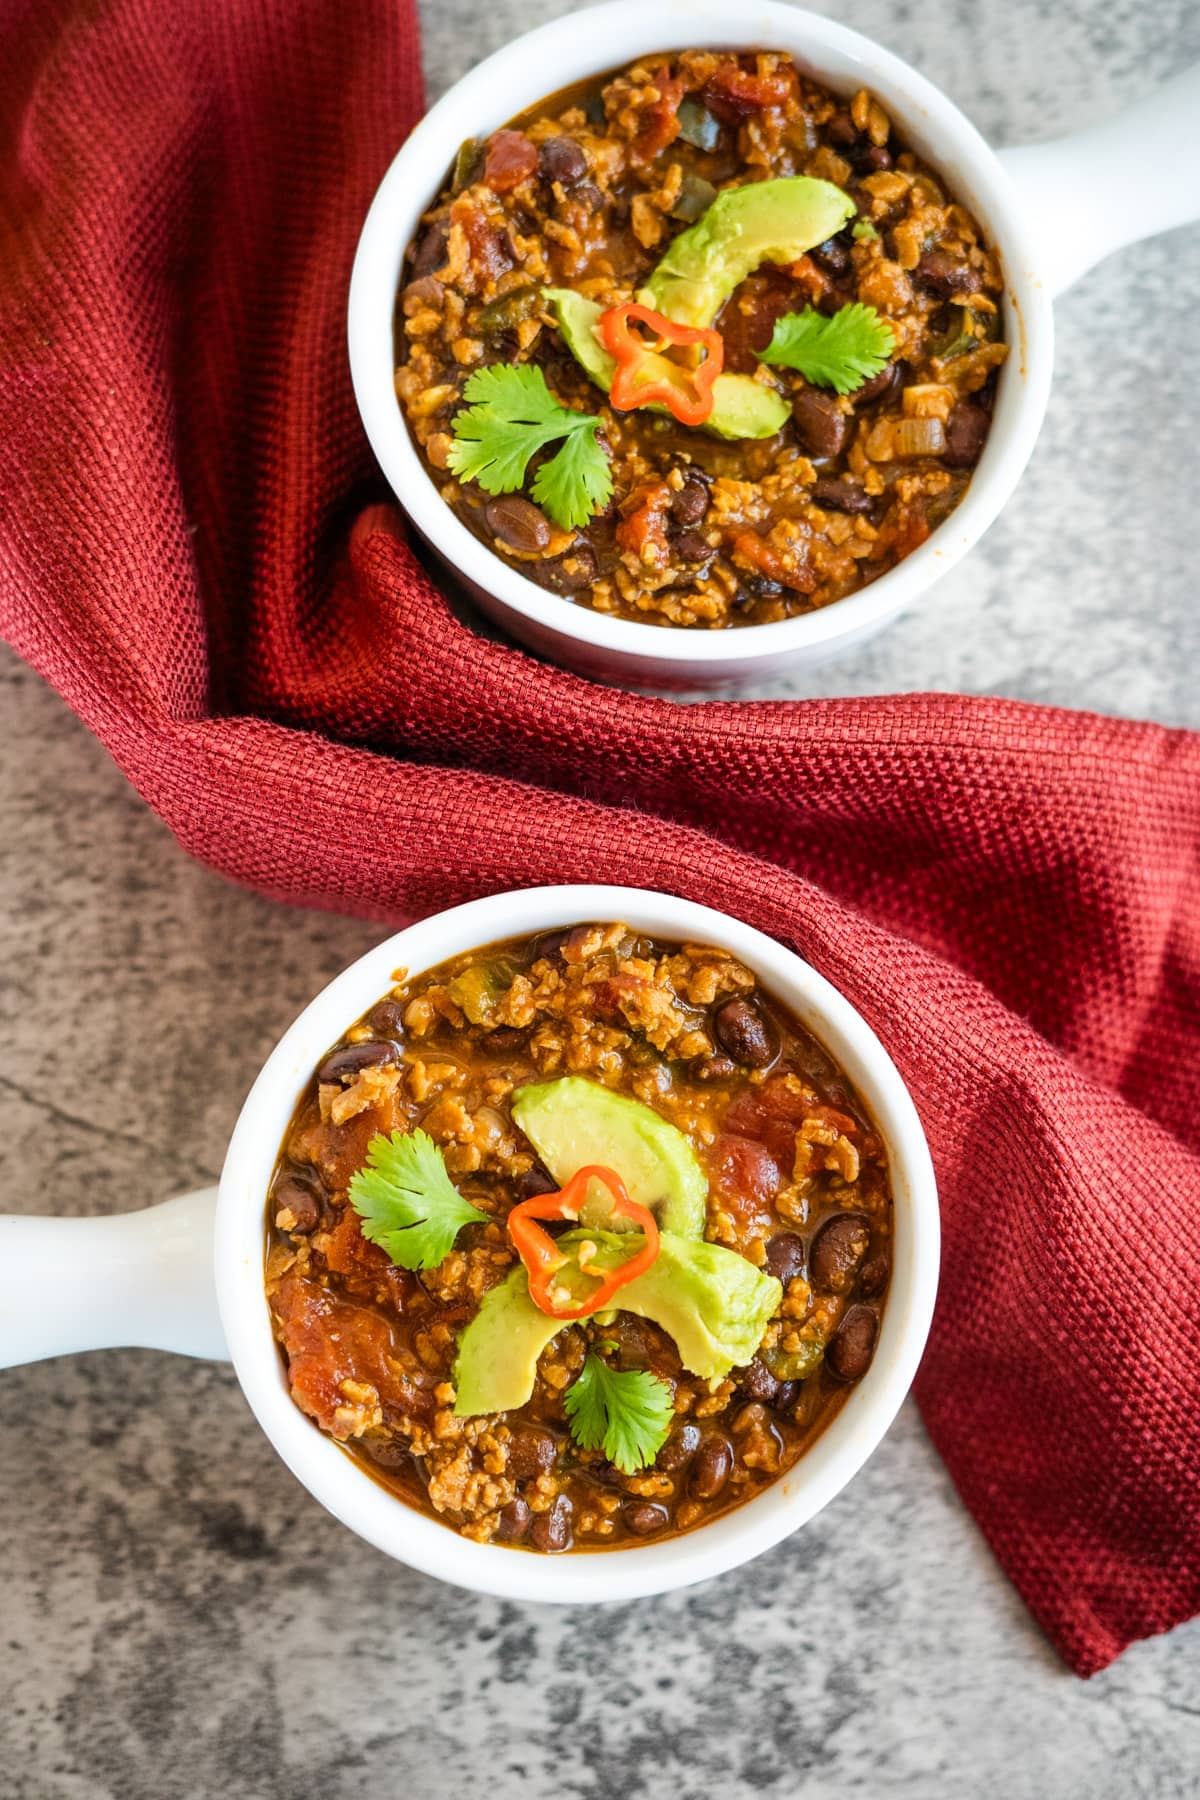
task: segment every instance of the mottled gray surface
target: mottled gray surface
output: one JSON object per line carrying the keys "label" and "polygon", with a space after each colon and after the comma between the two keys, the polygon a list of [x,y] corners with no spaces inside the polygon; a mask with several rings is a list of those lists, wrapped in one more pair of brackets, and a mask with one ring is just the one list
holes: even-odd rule
{"label": "mottled gray surface", "polygon": [[[476,1600],[406,1572],[331,1523],[297,1486],[257,1432],[227,1370],[124,1350],[0,1376],[0,1793],[4,1800],[344,1800],[365,1792],[424,1800],[482,1792],[534,1800],[705,1800],[817,1792],[932,1800],[1171,1800],[1200,1792],[1200,1630],[1143,1645],[1086,1686],[1065,1675],[992,1563],[909,1408],[855,1485],[802,1534],[744,1571],[670,1599],[581,1615]],[[260,902],[187,861],[57,699],[7,655],[0,657],[0,961],[2,980],[0,1207],[97,1213],[127,1209],[215,1176],[238,1104],[263,1052],[313,990],[378,935],[368,926]],[[929,686],[1004,693],[1200,724],[1200,630],[1193,587],[1199,235],[1147,246],[1095,272],[1061,303],[1061,358],[1048,428],[1026,481],[1002,522],[928,609],[820,680],[828,694]],[[1198,53],[1195,12],[1181,0],[1055,5],[1006,0],[938,9],[863,0],[851,20],[923,65],[998,142],[1083,123]],[[425,0],[428,68],[435,89],[548,7],[521,0]]]}

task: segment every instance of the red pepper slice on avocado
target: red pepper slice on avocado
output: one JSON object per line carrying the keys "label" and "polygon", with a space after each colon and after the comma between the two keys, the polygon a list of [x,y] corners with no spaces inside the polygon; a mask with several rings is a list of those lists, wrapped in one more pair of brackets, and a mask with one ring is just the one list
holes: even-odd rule
{"label": "red pepper slice on avocado", "polygon": [[[583,1317],[608,1307],[619,1290],[647,1270],[658,1257],[660,1245],[657,1223],[648,1208],[633,1200],[619,1175],[604,1166],[590,1164],[578,1170],[560,1191],[531,1198],[511,1210],[507,1222],[509,1234],[528,1273],[529,1294],[539,1309],[552,1317],[567,1320]],[[538,1221],[563,1220],[577,1222],[593,1179],[607,1188],[612,1199],[612,1220],[628,1220],[644,1237],[643,1247],[614,1269],[590,1269],[585,1243],[576,1245],[574,1256],[562,1251]],[[571,1304],[571,1293],[554,1279],[560,1270],[573,1261],[584,1274],[595,1276],[598,1286],[578,1304]]]}
{"label": "red pepper slice on avocado", "polygon": [[[631,301],[606,310],[597,321],[600,338],[617,364],[609,392],[613,406],[623,411],[659,403],[666,406],[680,423],[690,426],[702,425],[713,411],[713,386],[724,365],[724,343],[716,329],[679,325],[647,306]],[[667,349],[702,346],[705,358],[693,368],[664,357]],[[641,325],[654,334],[649,340],[634,328]]]}

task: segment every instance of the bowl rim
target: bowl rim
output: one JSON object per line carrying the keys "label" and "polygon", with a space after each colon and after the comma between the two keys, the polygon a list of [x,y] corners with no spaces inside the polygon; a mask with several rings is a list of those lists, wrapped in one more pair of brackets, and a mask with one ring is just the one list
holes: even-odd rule
{"label": "bowl rim", "polygon": [[[693,1583],[741,1565],[796,1530],[839,1493],[877,1447],[910,1388],[929,1330],[938,1279],[940,1230],[934,1171],[916,1108],[890,1056],[857,1010],[810,965],[773,938],[714,909],[652,890],[602,885],[569,885],[500,892],[436,914],[403,929],[352,963],[307,1005],[267,1058],[235,1125],[221,1177],[214,1240],[214,1267],[221,1318],[237,1377],[260,1426],[297,1478],[331,1514],[374,1546],[422,1572],[471,1590],[521,1601],[586,1602],[639,1598]],[[316,1063],[344,1029],[386,991],[398,966],[418,973],[458,953],[507,937],[613,918],[672,941],[714,942],[737,954],[814,1031],[852,1080],[888,1147],[895,1209],[893,1277],[875,1360],[830,1424],[793,1468],[729,1514],[669,1542],[551,1558],[471,1541],[409,1506],[371,1479],[307,1419],[291,1399],[271,1328],[262,1275],[265,1195],[294,1106]]]}
{"label": "bowl rim", "polygon": [[[1031,454],[1045,412],[1053,357],[1053,316],[1048,287],[1037,273],[1032,245],[1009,176],[979,132],[935,85],[892,52],[838,22],[774,0],[756,0],[750,9],[718,0],[609,0],[586,11],[588,30],[579,30],[579,12],[568,13],[510,41],[454,83],[414,128],[385,174],[364,220],[351,275],[347,326],[352,381],[364,427],[385,476],[421,536],[467,582],[541,631],[649,668],[670,664],[701,682],[707,665],[744,669],[862,637],[922,594],[971,548],[1005,504]],[[416,450],[394,390],[392,327],[399,273],[406,248],[462,137],[491,129],[570,82],[623,65],[642,55],[695,45],[776,47],[794,55],[830,86],[871,85],[917,148],[984,222],[1005,268],[1005,322],[1013,351],[1000,382],[993,429],[963,500],[922,546],[869,585],[813,614],[737,630],[687,630],[612,617],[572,603],[537,586],[474,536],[442,499]]]}

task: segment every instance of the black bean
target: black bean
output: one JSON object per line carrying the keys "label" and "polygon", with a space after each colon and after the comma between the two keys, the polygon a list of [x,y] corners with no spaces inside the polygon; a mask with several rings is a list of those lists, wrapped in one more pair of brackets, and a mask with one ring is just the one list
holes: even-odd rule
{"label": "black bean", "polygon": [[441,282],[431,274],[409,282],[403,291],[402,298],[406,314],[418,305],[436,307],[440,305],[445,291]]}
{"label": "black bean", "polygon": [[820,458],[834,458],[844,449],[849,431],[849,420],[841,411],[835,399],[813,387],[804,387],[793,400],[793,417],[799,442],[810,455]]}
{"label": "black bean", "polygon": [[856,483],[830,476],[819,476],[812,490],[812,497],[818,504],[827,509],[849,514],[866,514],[872,507],[872,498]]}
{"label": "black bean", "polygon": [[752,574],[744,577],[745,591],[735,598],[734,605],[740,607],[744,603],[749,606],[754,600],[776,598],[785,592],[783,585],[760,574]]}
{"label": "black bean", "polygon": [[863,1265],[859,1278],[859,1290],[865,1298],[871,1299],[876,1298],[883,1292],[887,1285],[890,1273],[890,1260],[885,1251],[874,1255]]}
{"label": "black bean", "polygon": [[827,240],[810,252],[813,261],[828,273],[835,276],[839,276],[847,272],[851,264],[851,254],[848,244],[840,237],[834,237]]}
{"label": "black bean", "polygon": [[651,1502],[641,1502],[636,1504],[626,1506],[623,1511],[623,1517],[626,1527],[637,1536],[649,1536],[663,1529],[669,1523],[669,1515],[665,1507]]}
{"label": "black bean", "polygon": [[895,388],[901,377],[900,363],[892,362],[877,374],[866,381],[853,391],[852,400],[856,406],[876,400],[891,392]]}
{"label": "black bean", "polygon": [[849,113],[835,113],[825,126],[825,134],[830,143],[840,148],[850,148],[858,143],[859,133]]}
{"label": "black bean", "polygon": [[862,174],[869,174],[889,169],[892,165],[893,159],[891,152],[884,146],[865,144],[856,151],[852,158],[856,170]]}
{"label": "black bean", "polygon": [[685,479],[683,487],[675,494],[671,504],[672,517],[676,524],[682,527],[697,526],[707,513],[709,505],[709,494],[705,483],[693,473]]}
{"label": "black bean", "polygon": [[853,1306],[846,1314],[826,1349],[825,1363],[833,1375],[845,1382],[857,1381],[865,1374],[872,1360],[878,1329],[878,1316],[869,1306]]}
{"label": "black bean", "polygon": [[550,1470],[557,1460],[558,1446],[552,1432],[534,1427],[522,1427],[513,1431],[508,1448],[507,1473],[516,1481],[531,1479]]}
{"label": "black bean", "polygon": [[765,1249],[767,1271],[781,1281],[785,1288],[792,1279],[804,1273],[807,1258],[803,1239],[794,1233],[782,1232],[768,1240]]}
{"label": "black bean", "polygon": [[810,1275],[814,1287],[823,1292],[845,1293],[850,1287],[869,1246],[869,1228],[865,1219],[855,1214],[840,1214],[827,1219],[820,1227],[813,1238],[809,1258]]}
{"label": "black bean", "polygon": [[355,1076],[365,1068],[395,1064],[398,1060],[397,1048],[390,1042],[370,1040],[343,1046],[327,1057],[317,1070],[318,1084],[330,1084]]}
{"label": "black bean", "polygon": [[522,1497],[516,1496],[501,1509],[495,1536],[501,1542],[519,1542],[527,1533],[532,1515],[529,1505]]}
{"label": "black bean", "polygon": [[724,1003],[716,1012],[713,1023],[715,1035],[721,1047],[740,1064],[752,1068],[764,1068],[772,1062],[778,1053],[778,1040],[770,1024],[752,1003],[743,999],[733,999]]}
{"label": "black bean", "polygon": [[[310,1186],[292,1177],[287,1177],[275,1187],[272,1197],[273,1212],[279,1229],[302,1233],[311,1232],[319,1222],[322,1212],[320,1199]],[[289,1215],[293,1222],[289,1224],[280,1224],[280,1215]]]}
{"label": "black bean", "polygon": [[559,1191],[559,1186],[543,1167],[536,1165],[519,1177],[518,1190],[521,1200],[525,1200],[541,1195]]}
{"label": "black bean", "polygon": [[725,1437],[714,1434],[704,1438],[692,1463],[689,1473],[689,1489],[694,1499],[703,1500],[715,1498],[723,1489],[732,1470],[733,1457],[731,1448]]}
{"label": "black bean", "polygon": [[530,502],[517,495],[507,495],[488,502],[483,512],[491,534],[513,549],[524,554],[537,554],[549,545],[551,534],[551,527],[544,514]]}
{"label": "black bean", "polygon": [[572,1513],[572,1502],[564,1495],[560,1495],[547,1513],[537,1515],[534,1519],[530,1534],[534,1547],[540,1551],[551,1554],[560,1553],[569,1549],[573,1540],[571,1521]]}
{"label": "black bean", "polygon": [[363,1444],[367,1454],[376,1465],[386,1470],[395,1471],[403,1468],[411,1463],[411,1454],[406,1442],[393,1438],[363,1438]]}
{"label": "black bean", "polygon": [[572,192],[571,198],[592,213],[600,211],[605,205],[605,197],[594,183],[586,181],[576,186]]}
{"label": "black bean", "polygon": [[704,1082],[729,1078],[735,1071],[736,1065],[730,1057],[714,1055],[697,1059],[692,1068],[692,1073],[697,1080]]}
{"label": "black bean", "polygon": [[684,1423],[674,1428],[670,1436],[659,1451],[655,1467],[670,1472],[681,1469],[691,1460],[700,1444],[701,1434],[699,1429],[694,1423]]}
{"label": "black bean", "polygon": [[946,427],[946,443],[941,455],[942,462],[950,468],[965,468],[974,467],[981,455],[989,433],[991,420],[985,409],[974,402],[963,400],[952,411]]}
{"label": "black bean", "polygon": [[539,160],[541,176],[548,182],[558,182],[565,188],[575,187],[586,176],[588,167],[586,155],[578,143],[569,137],[560,136],[548,139],[541,147]]}
{"label": "black bean", "polygon": [[500,1026],[490,1031],[486,1038],[486,1047],[489,1051],[505,1054],[517,1048],[524,1042],[525,1034],[523,1030],[513,1027]]}
{"label": "black bean", "polygon": [[590,587],[598,572],[596,553],[588,542],[578,542],[562,557],[539,561],[527,571],[541,585],[556,593],[567,594],[580,592]]}
{"label": "black bean", "polygon": [[800,1382],[795,1380],[779,1381],[775,1396],[771,1403],[775,1411],[781,1414],[788,1414],[794,1406],[800,1390]]}
{"label": "black bean", "polygon": [[737,1388],[740,1395],[752,1401],[765,1402],[772,1402],[778,1394],[780,1382],[759,1358],[755,1358],[740,1374]]}
{"label": "black bean", "polygon": [[674,535],[670,540],[672,552],[680,561],[697,564],[709,561],[715,553],[701,532],[694,530],[685,530]]}
{"label": "black bean", "polygon": [[397,1001],[385,999],[378,1002],[367,1015],[367,1022],[383,1038],[397,1038],[402,1034],[403,1020],[403,1008]]}
{"label": "black bean", "polygon": [[410,280],[414,281],[431,274],[446,263],[449,234],[448,220],[439,220],[430,225],[418,242],[413,252],[410,267]]}
{"label": "black bean", "polygon": [[571,933],[571,928],[565,928],[551,932],[545,933],[536,940],[536,959],[552,959],[559,956]]}
{"label": "black bean", "polygon": [[983,284],[979,271],[944,250],[935,248],[927,251],[920,257],[915,272],[918,280],[945,298],[977,293]]}

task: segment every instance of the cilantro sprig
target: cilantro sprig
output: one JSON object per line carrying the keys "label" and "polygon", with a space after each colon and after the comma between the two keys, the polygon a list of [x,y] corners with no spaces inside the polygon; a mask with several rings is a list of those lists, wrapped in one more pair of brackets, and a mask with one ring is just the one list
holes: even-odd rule
{"label": "cilantro sprig", "polygon": [[381,1247],[396,1265],[411,1270],[436,1267],[448,1254],[460,1229],[469,1223],[486,1222],[488,1216],[462,1198],[450,1180],[440,1149],[426,1132],[418,1129],[408,1134],[375,1135],[367,1146],[366,1167],[354,1175],[349,1186],[349,1199],[362,1221],[362,1236]]}
{"label": "cilantro sprig", "polygon": [[803,313],[787,313],[777,320],[770,344],[759,355],[764,363],[796,369],[811,383],[832,388],[840,395],[848,394],[882,371],[897,346],[890,326],[872,306],[856,303],[843,306],[829,317],[808,306]]}
{"label": "cilantro sprig", "polygon": [[492,364],[475,371],[465,384],[464,397],[470,404],[454,417],[448,464],[461,480],[475,480],[491,495],[517,492],[524,484],[529,464],[536,453],[557,441],[564,440],[557,453],[537,468],[531,490],[534,499],[560,527],[571,530],[582,525],[611,498],[613,486],[609,461],[597,439],[600,418],[561,405],[550,392],[540,367]]}
{"label": "cilantro sprig", "polygon": [[616,1371],[594,1354],[589,1354],[579,1376],[562,1398],[574,1439],[585,1449],[602,1447],[609,1460],[624,1473],[631,1474],[652,1462],[668,1436],[674,1412],[670,1386],[646,1370]]}

